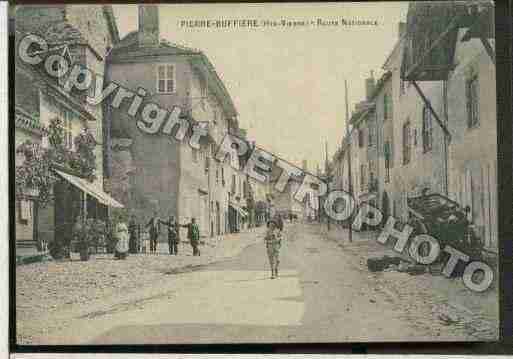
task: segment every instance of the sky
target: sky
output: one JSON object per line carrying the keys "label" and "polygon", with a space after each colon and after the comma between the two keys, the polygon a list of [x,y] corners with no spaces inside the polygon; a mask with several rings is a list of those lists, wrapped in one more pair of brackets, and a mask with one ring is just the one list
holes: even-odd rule
{"label": "sky", "polygon": [[[238,110],[240,127],[248,129],[248,138],[256,141],[259,146],[301,167],[302,160],[307,159],[309,171],[315,171],[317,164],[324,165],[326,140],[328,144],[328,151],[330,158],[341,143],[345,130],[345,120],[344,79],[348,82],[349,110],[353,109],[355,103],[365,99],[365,80],[373,70],[376,80],[383,72],[382,67],[398,38],[398,23],[406,20],[407,2],[377,2],[373,3],[333,3],[201,4],[176,4],[159,6],[160,37],[171,42],[202,50],[210,59],[227,88]],[[228,29],[196,28],[179,27],[180,20],[227,19],[288,20],[340,20],[347,19],[377,20],[378,26],[365,25],[276,28],[232,28]],[[113,5],[121,38],[138,27],[137,5]]]}

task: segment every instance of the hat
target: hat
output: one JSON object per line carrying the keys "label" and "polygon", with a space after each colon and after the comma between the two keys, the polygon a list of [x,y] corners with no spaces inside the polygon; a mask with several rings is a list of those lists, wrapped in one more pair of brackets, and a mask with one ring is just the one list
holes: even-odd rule
{"label": "hat", "polygon": [[278,222],[274,219],[269,220],[267,223],[268,228],[270,224],[270,223],[274,223],[276,227],[277,225],[278,227]]}

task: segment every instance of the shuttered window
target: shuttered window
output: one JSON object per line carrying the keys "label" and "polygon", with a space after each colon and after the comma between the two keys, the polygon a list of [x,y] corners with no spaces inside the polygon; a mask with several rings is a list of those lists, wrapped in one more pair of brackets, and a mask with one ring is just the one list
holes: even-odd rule
{"label": "shuttered window", "polygon": [[387,141],[384,146],[385,167],[385,181],[387,184],[390,180],[390,168],[391,160],[390,162],[391,152],[390,143],[391,142]]}
{"label": "shuttered window", "polygon": [[408,120],[403,126],[403,134],[402,132],[403,138],[403,165],[405,165],[409,163],[411,159],[411,135],[410,124]]}
{"label": "shuttered window", "polygon": [[431,151],[433,143],[433,133],[432,118],[431,113],[428,107],[424,105],[422,116],[422,129],[423,151],[427,152]]}
{"label": "shuttered window", "polygon": [[175,66],[167,64],[165,65],[157,65],[157,93],[175,93]]}
{"label": "shuttered window", "polygon": [[477,74],[473,74],[467,79],[466,84],[467,113],[467,122],[468,128],[472,128],[479,125],[479,95],[478,97],[479,90],[479,86]]}

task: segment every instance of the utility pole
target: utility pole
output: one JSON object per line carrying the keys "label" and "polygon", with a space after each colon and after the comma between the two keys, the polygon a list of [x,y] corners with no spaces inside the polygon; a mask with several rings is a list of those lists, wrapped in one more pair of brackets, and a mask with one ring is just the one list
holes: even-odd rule
{"label": "utility pole", "polygon": [[[347,152],[348,172],[348,183],[349,181],[348,190],[349,194],[352,198],[353,194],[352,181],[351,156],[351,147],[352,143],[350,138],[349,123],[350,118],[349,118],[348,95],[348,91],[347,80],[345,80],[345,96],[346,118],[346,135],[348,146]],[[352,215],[349,219],[349,223],[348,236],[349,242],[352,242]]]}
{"label": "utility pole", "polygon": [[[327,197],[330,191],[330,181],[331,181],[329,165],[328,160],[328,141],[326,141],[325,144],[325,175],[327,187],[327,192],[325,202],[327,199]],[[329,213],[326,213],[327,221],[327,229],[329,233],[330,227],[330,217]]]}

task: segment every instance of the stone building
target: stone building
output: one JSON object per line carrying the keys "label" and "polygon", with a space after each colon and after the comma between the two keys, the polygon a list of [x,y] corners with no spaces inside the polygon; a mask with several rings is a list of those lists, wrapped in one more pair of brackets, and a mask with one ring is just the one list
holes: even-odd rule
{"label": "stone building", "polygon": [[[489,251],[496,253],[498,248],[497,237],[497,152],[496,88],[494,41],[494,9],[492,3],[471,4],[461,3],[442,4],[411,4],[409,8],[401,76],[421,89],[416,91],[419,98],[424,94],[434,110],[423,108],[423,122],[432,121],[432,134],[433,162],[433,171],[441,181],[437,188],[463,207],[470,207],[469,220],[474,224],[478,236]],[[431,84],[432,93],[425,92],[419,84]],[[439,23],[435,29],[430,21],[430,16],[437,16]],[[426,136],[423,130],[423,146],[426,153]],[[420,44],[420,37],[425,40]]]}
{"label": "stone building", "polygon": [[119,40],[111,6],[58,5],[32,6],[17,6],[14,16],[16,62],[15,67],[15,99],[16,146],[28,139],[44,148],[48,146],[48,142],[45,138],[43,128],[48,127],[52,119],[57,118],[61,120],[65,150],[75,152],[74,140],[86,127],[97,142],[94,151],[96,156],[95,171],[96,179],[92,182],[82,179],[78,173],[70,173],[68,169],[53,165],[58,181],[53,189],[51,203],[44,208],[38,208],[37,201],[17,201],[20,216],[16,219],[16,239],[23,242],[27,248],[29,242],[35,244],[39,243],[39,249],[44,249],[44,244],[59,238],[71,236],[71,226],[78,215],[106,218],[107,205],[121,206],[103,191],[103,110],[101,106],[92,106],[85,101],[87,93],[63,92],[66,75],[58,80],[48,75],[43,67],[31,66],[23,63],[17,54],[17,43],[28,33],[36,34],[45,39],[52,51],[63,55],[70,64],[78,63],[97,73],[104,73],[105,57],[110,47]]}
{"label": "stone building", "polygon": [[[201,51],[174,44],[159,38],[158,6],[140,5],[139,10],[139,29],[126,35],[113,49],[108,57],[107,78],[135,92],[139,89],[144,89],[142,108],[151,102],[171,112],[175,106],[181,108],[180,122],[167,133],[147,134],[139,129],[136,124],[141,118],[141,110],[133,118],[128,115],[129,102],[109,110],[110,141],[115,146],[109,164],[114,192],[117,196],[121,195],[119,180],[127,182],[127,205],[136,215],[141,223],[146,223],[155,209],[161,216],[174,215],[182,224],[196,217],[202,236],[223,235],[228,229],[229,196],[233,167],[237,168],[238,159],[234,152],[228,161],[220,162],[213,159],[215,151],[231,128],[238,128],[236,110],[230,96],[207,56]],[[182,131],[182,124],[188,123],[192,126],[201,122],[207,126],[208,136],[202,137],[201,149],[194,149],[189,144],[191,131],[186,132],[182,141],[175,138],[178,131]]]}
{"label": "stone building", "polygon": [[[497,252],[497,137],[494,48],[493,43],[493,7],[489,4],[420,3],[410,5],[407,23],[400,23],[398,40],[383,65],[385,72],[378,82],[369,101],[375,114],[377,154],[377,205],[385,215],[392,215],[406,222],[411,214],[407,199],[420,195],[424,191],[444,195],[458,203],[461,208],[469,206],[471,212],[469,219],[475,225],[479,237],[490,252]],[[351,148],[353,187],[357,198],[362,194],[358,187],[369,153],[359,148],[359,140],[369,137],[358,133],[358,125],[368,111],[360,104],[351,119],[356,131],[343,140],[333,159],[335,184],[347,189],[347,148]],[[437,27],[432,22],[433,18],[437,19]]]}
{"label": "stone building", "polygon": [[[412,85],[401,79],[401,63],[403,55],[402,51],[404,43],[405,23],[400,23],[398,41],[387,58],[383,66],[384,73],[378,81],[371,97],[374,108],[376,124],[375,192],[377,196],[375,204],[386,214],[392,214],[401,219],[407,220],[409,211],[406,198],[418,195],[424,189],[438,193],[445,193],[444,180],[444,149],[445,143],[442,129],[436,126],[425,104]],[[441,97],[442,87],[438,82],[423,82],[420,86],[422,90],[431,99],[431,105],[438,110],[442,109]]]}

